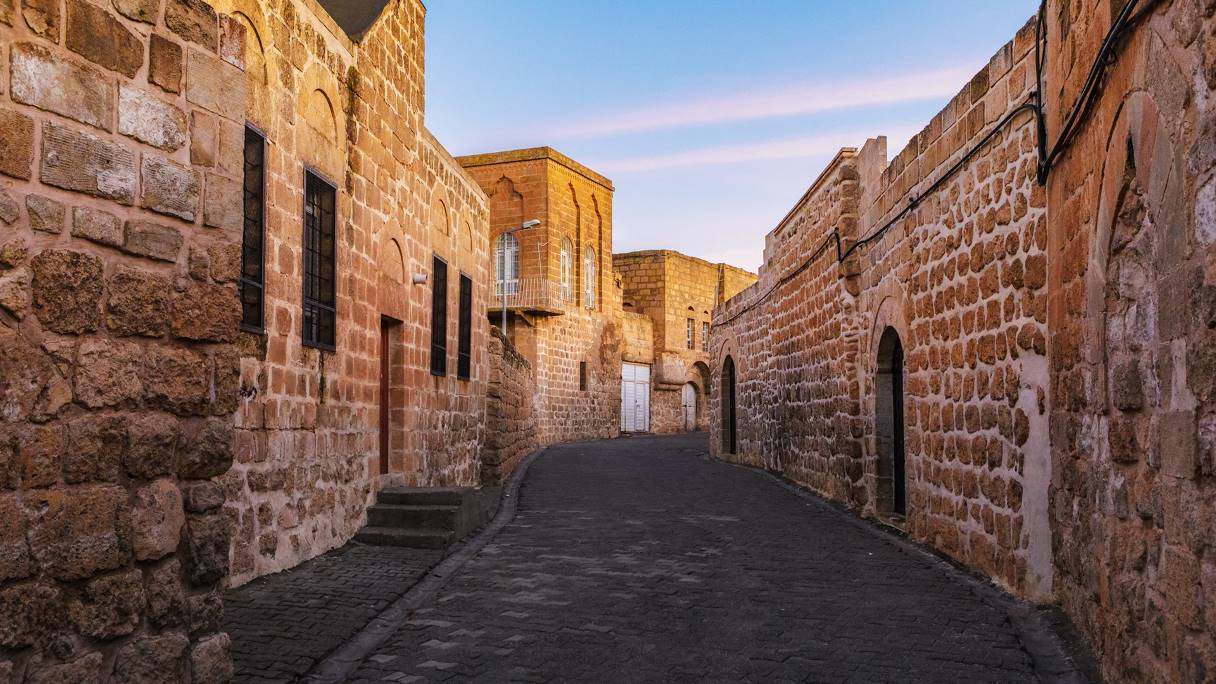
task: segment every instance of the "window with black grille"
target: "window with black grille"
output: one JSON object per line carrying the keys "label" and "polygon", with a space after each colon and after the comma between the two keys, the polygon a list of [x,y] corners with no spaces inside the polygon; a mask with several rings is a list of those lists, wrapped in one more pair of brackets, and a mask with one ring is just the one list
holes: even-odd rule
{"label": "window with black grille", "polygon": [[265,141],[262,135],[250,127],[245,128],[243,184],[243,220],[241,270],[242,329],[252,332],[261,332],[264,328],[264,251]]}
{"label": "window with black grille", "polygon": [[312,173],[306,171],[305,190],[303,256],[304,263],[303,286],[303,344],[332,351],[335,347],[336,307],[336,231],[335,226],[336,188]]}
{"label": "window with black grille", "polygon": [[472,300],[473,282],[468,276],[461,274],[459,284],[458,356],[457,375],[460,379],[469,380],[471,373]]}
{"label": "window with black grille", "polygon": [[448,300],[447,263],[438,257],[433,257],[432,279],[431,358],[431,374],[443,377],[447,372],[447,310]]}

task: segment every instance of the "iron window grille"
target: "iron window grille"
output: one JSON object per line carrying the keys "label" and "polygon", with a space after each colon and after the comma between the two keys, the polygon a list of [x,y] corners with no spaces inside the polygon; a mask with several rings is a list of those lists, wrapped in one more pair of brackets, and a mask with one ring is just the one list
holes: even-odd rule
{"label": "iron window grille", "polygon": [[311,171],[306,171],[305,190],[303,255],[304,259],[303,290],[303,345],[331,351],[335,349],[336,315],[336,188]]}
{"label": "iron window grille", "polygon": [[496,296],[515,295],[519,293],[519,245],[518,240],[515,236],[508,233],[501,234],[496,243]]}
{"label": "iron window grille", "polygon": [[240,286],[242,307],[241,329],[258,334],[264,330],[264,250],[265,145],[265,138],[250,126],[245,127],[243,162],[243,218]]}
{"label": "iron window grille", "polygon": [[440,376],[445,376],[447,372],[447,278],[447,263],[437,256],[433,256],[432,283],[431,352],[430,370],[433,375]]}
{"label": "iron window grille", "polygon": [[471,375],[471,348],[472,326],[472,294],[473,284],[471,278],[461,273],[459,283],[458,357],[457,372],[457,377],[467,381]]}

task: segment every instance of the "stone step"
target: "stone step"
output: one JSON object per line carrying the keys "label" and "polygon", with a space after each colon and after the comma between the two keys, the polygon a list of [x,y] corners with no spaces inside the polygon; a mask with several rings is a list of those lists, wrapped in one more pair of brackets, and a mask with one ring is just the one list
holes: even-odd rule
{"label": "stone step", "polygon": [[409,505],[378,503],[368,509],[368,526],[377,527],[432,529],[456,532],[461,506],[451,505]]}
{"label": "stone step", "polygon": [[360,530],[355,536],[355,540],[370,545],[407,547],[433,549],[444,549],[454,541],[454,535],[451,531],[432,529],[404,529],[389,527],[368,526]]}
{"label": "stone step", "polygon": [[392,487],[380,490],[377,499],[378,503],[396,505],[439,505],[460,506],[471,489],[454,487],[435,488]]}

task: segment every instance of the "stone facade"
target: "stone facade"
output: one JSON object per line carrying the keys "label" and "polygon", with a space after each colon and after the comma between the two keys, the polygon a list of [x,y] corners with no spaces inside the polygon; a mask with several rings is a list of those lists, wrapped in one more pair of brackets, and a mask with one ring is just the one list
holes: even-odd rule
{"label": "stone facade", "polygon": [[[348,541],[365,522],[366,511],[379,487],[390,482],[423,486],[478,484],[487,380],[486,197],[423,126],[423,5],[416,0],[389,1],[375,23],[352,39],[314,0],[217,0],[217,6],[234,17],[238,27],[224,27],[223,36],[243,32],[250,93],[243,117],[265,136],[266,191],[264,327],[241,334],[241,401],[236,416],[236,464],[224,479],[234,538],[231,555],[233,585],[292,566]],[[336,333],[332,350],[303,342],[302,277],[306,170],[336,187]],[[447,263],[447,373],[431,373],[432,258]],[[462,274],[473,280],[471,369],[468,379],[457,378],[458,282]],[[388,379],[388,440],[381,446],[381,375]],[[220,140],[242,134],[240,126],[219,128]],[[240,157],[217,162],[240,164]]]}
{"label": "stone facade", "polygon": [[224,681],[231,676],[227,634],[221,633],[221,586],[228,570],[229,533],[219,481],[233,460],[232,413],[238,405],[239,357],[234,347],[240,314],[237,287],[241,225],[230,220],[241,199],[231,188],[241,169],[202,161],[194,149],[214,159],[240,158],[240,141],[199,134],[189,121],[239,128],[247,90],[235,34],[220,34],[228,19],[198,0],[122,2],[0,2],[0,349],[0,681]]}
{"label": "stone facade", "polygon": [[[1073,144],[1058,158],[1043,187],[1036,182],[1037,118],[1023,108],[1035,87],[1035,20],[1029,24],[889,163],[883,138],[841,152],[768,238],[759,282],[715,311],[712,449],[717,456],[778,471],[859,511],[905,527],[907,532],[1024,597],[1059,603],[1094,647],[1106,677],[1113,681],[1205,681],[1216,671],[1216,565],[1211,487],[1216,399],[1212,354],[1216,324],[1216,202],[1213,198],[1216,134],[1212,89],[1216,84],[1216,4],[1197,1],[1160,3],[1130,29]],[[1121,3],[1048,1],[1045,19],[1044,107],[1049,140],[1055,140]],[[1013,121],[936,190],[907,208],[1008,113]],[[902,214],[902,218],[838,263],[835,243],[812,258],[834,229],[846,249]]]}
{"label": "stone facade", "polygon": [[489,349],[490,370],[487,397],[485,442],[482,458],[482,483],[487,484],[498,484],[504,481],[527,455],[539,446],[536,423],[536,408],[537,396],[535,379],[531,366],[497,327],[492,326]]}
{"label": "stone facade", "polygon": [[[715,264],[670,250],[657,250],[617,254],[612,257],[622,284],[622,306],[625,312],[645,314],[653,323],[642,329],[626,327],[626,348],[650,347],[650,359],[632,358],[626,360],[651,365],[650,432],[672,433],[707,429],[708,386],[710,377],[708,341],[713,309],[755,282],[756,275],[726,264]],[[652,336],[648,343],[633,342],[629,335],[635,332]],[[685,385],[692,385],[692,391],[685,390]]]}
{"label": "stone facade", "polygon": [[[488,233],[492,261],[499,236],[531,219],[540,220],[540,226],[513,234],[518,242],[518,285],[509,285],[507,294],[509,315],[506,329],[512,343],[532,366],[537,389],[536,420],[539,441],[542,445],[571,440],[614,437],[619,433],[620,379],[620,293],[613,278],[612,249],[612,182],[549,147],[462,157],[458,159],[489,197],[490,217]],[[490,275],[489,316],[499,326],[501,299],[493,288],[496,275]],[[563,244],[567,253],[566,280],[563,284]]]}

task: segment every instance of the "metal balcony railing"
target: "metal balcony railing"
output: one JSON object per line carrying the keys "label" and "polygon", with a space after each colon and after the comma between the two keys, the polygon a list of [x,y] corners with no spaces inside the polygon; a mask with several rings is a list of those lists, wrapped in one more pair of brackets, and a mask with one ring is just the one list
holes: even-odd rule
{"label": "metal balcony railing", "polygon": [[574,292],[569,288],[564,288],[560,282],[544,278],[519,278],[505,281],[495,281],[494,298],[489,304],[490,313],[502,307],[504,302],[504,290],[507,309],[556,314],[564,313],[565,308],[573,303]]}

